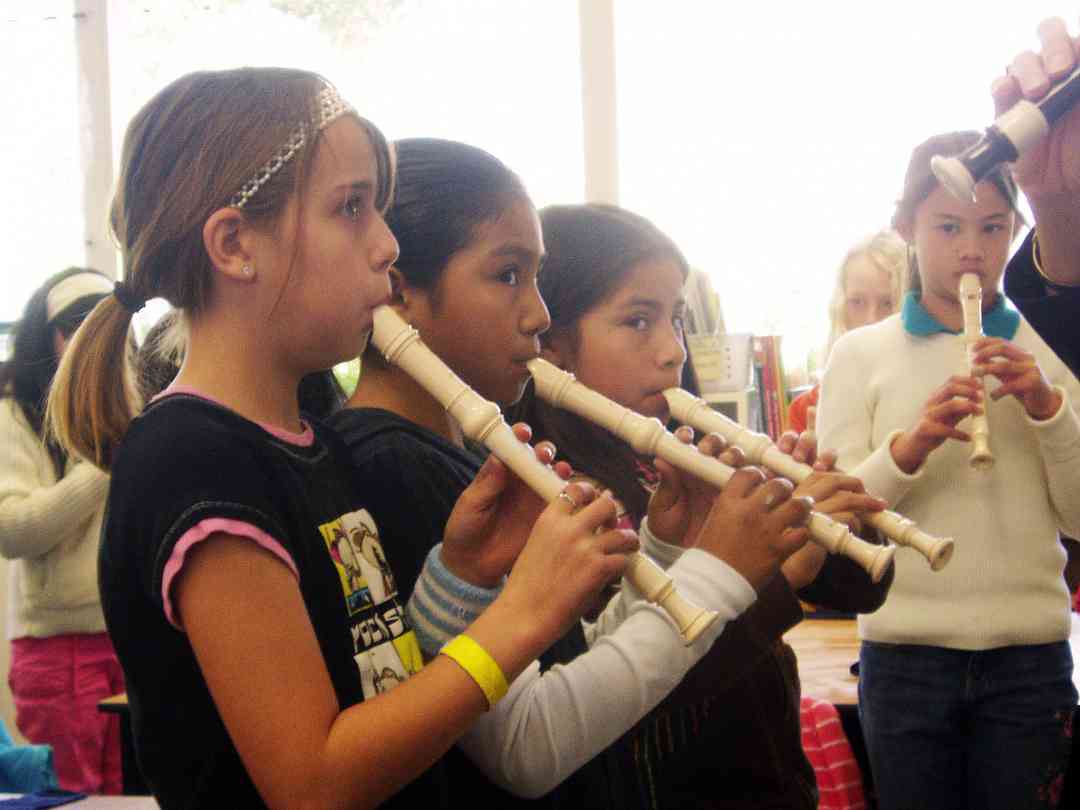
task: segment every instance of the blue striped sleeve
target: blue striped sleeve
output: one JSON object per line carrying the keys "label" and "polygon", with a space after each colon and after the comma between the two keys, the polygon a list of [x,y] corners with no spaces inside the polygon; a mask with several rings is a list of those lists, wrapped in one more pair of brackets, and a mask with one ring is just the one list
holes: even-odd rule
{"label": "blue striped sleeve", "polygon": [[429,553],[406,609],[409,620],[417,636],[422,651],[427,658],[434,657],[443,645],[466,629],[501,592],[502,586],[491,589],[477,587],[457,577],[441,562],[441,544],[437,544]]}

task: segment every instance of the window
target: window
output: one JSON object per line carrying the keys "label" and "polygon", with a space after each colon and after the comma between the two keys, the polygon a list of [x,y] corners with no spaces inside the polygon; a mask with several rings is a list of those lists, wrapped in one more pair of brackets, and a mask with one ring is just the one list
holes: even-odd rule
{"label": "window", "polygon": [[82,193],[75,28],[72,2],[20,0],[5,4],[0,16],[0,72],[5,78],[0,89],[0,106],[4,111],[5,124],[0,130],[0,190],[0,238],[4,251],[3,284],[0,299],[0,322],[17,320],[31,294],[49,276],[69,266],[85,264],[83,197]]}
{"label": "window", "polygon": [[478,0],[447,2],[420,0],[183,0],[167,3],[142,0],[112,0],[109,19],[113,117],[117,157],[125,125],[142,103],[171,80],[191,70],[274,64],[315,70],[328,77],[355,106],[390,137],[433,136],[465,141],[489,150],[521,175],[538,203],[581,200],[584,189],[576,0]]}
{"label": "window", "polygon": [[827,11],[819,5],[791,2],[755,4],[653,3],[619,0],[615,9],[621,204],[651,218],[680,244],[692,265],[709,272],[720,297],[728,330],[783,334],[787,368],[803,364],[810,349],[823,345],[828,329],[827,308],[839,263],[851,245],[888,224],[912,147],[941,130],[981,128],[992,120],[989,86],[1015,52],[1037,46],[1034,27],[1053,12],[1073,21],[1073,10],[1060,2],[1032,2],[1010,13],[979,1],[841,4]]}

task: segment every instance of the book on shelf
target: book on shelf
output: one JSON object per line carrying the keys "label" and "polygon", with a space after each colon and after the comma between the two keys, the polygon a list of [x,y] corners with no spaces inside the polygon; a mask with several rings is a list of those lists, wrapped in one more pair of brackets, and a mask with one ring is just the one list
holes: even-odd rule
{"label": "book on shelf", "polygon": [[[729,415],[749,427],[764,431],[775,441],[789,426],[789,401],[781,351],[781,335],[754,336],[748,333],[688,334],[686,340],[691,370],[700,396],[720,410],[734,410]],[[745,400],[748,396],[756,399],[755,407],[748,407]]]}
{"label": "book on shelf", "polygon": [[688,334],[686,338],[687,348],[695,381],[702,396],[714,393],[730,393],[743,391],[752,385],[752,336],[746,332],[725,334]]}
{"label": "book on shelf", "polygon": [[755,376],[758,382],[763,426],[768,434],[774,441],[787,429],[788,417],[788,401],[780,348],[781,337],[777,335],[771,336],[754,336],[754,354]]}

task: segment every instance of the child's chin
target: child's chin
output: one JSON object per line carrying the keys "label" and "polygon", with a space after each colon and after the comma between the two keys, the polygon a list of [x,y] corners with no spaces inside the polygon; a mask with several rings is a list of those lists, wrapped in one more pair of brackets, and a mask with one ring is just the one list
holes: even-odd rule
{"label": "child's chin", "polygon": [[647,397],[639,404],[638,411],[643,416],[656,418],[665,423],[669,420],[669,409],[666,401],[662,395],[658,394],[654,394]]}

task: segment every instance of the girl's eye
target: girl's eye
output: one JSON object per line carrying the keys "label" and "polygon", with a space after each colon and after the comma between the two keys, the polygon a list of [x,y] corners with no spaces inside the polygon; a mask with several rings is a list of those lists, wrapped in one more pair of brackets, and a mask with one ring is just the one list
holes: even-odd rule
{"label": "girl's eye", "polygon": [[940,227],[941,231],[947,234],[955,234],[958,230],[958,226],[954,223],[943,223]]}
{"label": "girl's eye", "polygon": [[984,232],[989,233],[994,233],[999,232],[1004,230],[1004,226],[999,223],[989,223],[984,228]]}
{"label": "girl's eye", "polygon": [[649,322],[647,318],[643,316],[632,316],[626,321],[626,325],[639,332],[646,331],[649,327]]}
{"label": "girl's eye", "polygon": [[856,307],[861,307],[865,305],[865,300],[860,297],[853,297],[848,300],[849,305]]}
{"label": "girl's eye", "polygon": [[358,194],[350,197],[346,200],[342,207],[342,213],[348,218],[355,220],[359,220],[363,214],[364,208],[364,200],[363,196]]}
{"label": "girl's eye", "polygon": [[501,282],[513,286],[518,286],[520,279],[520,270],[515,266],[509,266],[500,271],[497,279]]}

